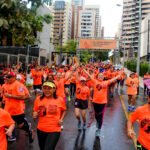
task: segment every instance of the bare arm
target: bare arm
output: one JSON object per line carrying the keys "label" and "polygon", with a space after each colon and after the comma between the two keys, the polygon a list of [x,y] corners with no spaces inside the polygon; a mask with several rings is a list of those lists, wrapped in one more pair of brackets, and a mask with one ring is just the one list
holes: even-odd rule
{"label": "bare arm", "polygon": [[130,118],[127,123],[127,133],[130,138],[132,138],[136,135],[135,134],[133,130],[133,125],[131,121],[130,122]]}
{"label": "bare arm", "polygon": [[13,131],[15,127],[15,124],[11,124],[6,130],[5,134],[9,136],[11,136]]}

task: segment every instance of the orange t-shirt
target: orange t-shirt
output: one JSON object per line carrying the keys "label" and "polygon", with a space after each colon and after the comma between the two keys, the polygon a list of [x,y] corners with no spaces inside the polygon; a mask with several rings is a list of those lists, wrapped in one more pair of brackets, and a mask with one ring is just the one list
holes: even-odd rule
{"label": "orange t-shirt", "polygon": [[139,131],[138,140],[142,146],[143,145],[146,149],[150,150],[150,109],[147,107],[149,107],[148,105],[150,104],[146,104],[146,105],[138,107],[135,111],[135,112],[132,113],[130,117],[130,119],[132,123],[136,121],[137,120],[138,120],[139,126]]}
{"label": "orange t-shirt", "polygon": [[108,100],[107,96],[108,90],[108,86],[110,83],[110,81],[109,80],[105,81],[100,81],[93,79],[94,87],[94,89],[93,102],[99,104],[106,104]]}
{"label": "orange t-shirt", "polygon": [[[20,100],[12,98],[7,98],[5,102],[5,110],[9,112],[12,116],[19,115],[24,113],[24,100]],[[26,87],[23,84],[18,81],[13,82],[15,83],[9,84],[9,86],[7,88],[7,93],[10,94],[17,96],[25,96],[27,93],[26,89],[25,91]]]}
{"label": "orange t-shirt", "polygon": [[12,124],[14,124],[14,122],[11,117],[9,113],[6,111],[0,108],[0,150],[7,150],[7,143],[5,131],[5,127],[7,127],[11,125]]}
{"label": "orange t-shirt", "polygon": [[4,83],[2,86],[2,92],[3,98],[3,102],[5,102],[7,98],[5,97],[5,93],[7,93],[7,88],[8,90],[9,84],[8,83]]}
{"label": "orange t-shirt", "polygon": [[82,100],[87,100],[87,99],[90,95],[90,89],[86,86],[82,86],[80,82],[76,82],[76,98]]}
{"label": "orange t-shirt", "polygon": [[43,72],[41,71],[36,71],[36,70],[32,72],[32,76],[34,83],[33,81],[33,85],[41,85],[42,84],[42,80]]}
{"label": "orange t-shirt", "polygon": [[133,78],[133,79],[129,77],[129,79],[128,77],[126,81],[127,89],[127,94],[130,95],[136,95],[137,93],[137,88],[139,83],[137,78]]}
{"label": "orange t-shirt", "polygon": [[55,99],[51,98],[53,99],[44,98],[41,100],[40,101],[40,97],[37,97],[34,104],[34,111],[39,113],[39,119],[37,128],[42,131],[47,132],[59,132],[61,131],[61,127],[58,123],[60,119],[62,111],[65,111],[66,110],[66,106],[64,100],[60,97],[56,98],[58,99]]}
{"label": "orange t-shirt", "polygon": [[64,85],[66,80],[64,78],[60,79],[58,82],[58,80],[54,80],[55,83],[57,88],[56,91],[57,96],[59,96],[63,98],[65,97],[65,90]]}
{"label": "orange t-shirt", "polygon": [[[67,79],[70,75],[71,71],[70,70],[65,73],[65,78]],[[65,83],[65,85],[69,85],[70,83],[70,79],[68,79]]]}

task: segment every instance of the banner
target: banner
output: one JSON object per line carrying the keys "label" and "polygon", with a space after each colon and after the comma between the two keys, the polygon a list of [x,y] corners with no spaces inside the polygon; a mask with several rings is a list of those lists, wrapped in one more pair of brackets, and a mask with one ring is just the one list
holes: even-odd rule
{"label": "banner", "polygon": [[117,40],[103,39],[98,40],[100,39],[80,39],[79,42],[79,51],[80,49],[84,50],[82,49],[94,50],[98,50],[103,49],[101,50],[106,49],[106,50],[109,49],[116,49],[117,45]]}

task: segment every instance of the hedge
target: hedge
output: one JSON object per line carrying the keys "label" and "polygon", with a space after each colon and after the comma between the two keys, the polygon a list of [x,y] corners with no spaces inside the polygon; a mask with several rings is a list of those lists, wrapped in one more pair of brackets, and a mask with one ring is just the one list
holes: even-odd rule
{"label": "hedge", "polygon": [[[147,74],[145,73],[150,72],[150,63],[145,61],[146,62],[141,62],[140,65],[140,76],[144,76],[144,74]],[[128,60],[125,64],[128,69],[134,72],[136,72],[137,60],[135,59],[131,60]]]}

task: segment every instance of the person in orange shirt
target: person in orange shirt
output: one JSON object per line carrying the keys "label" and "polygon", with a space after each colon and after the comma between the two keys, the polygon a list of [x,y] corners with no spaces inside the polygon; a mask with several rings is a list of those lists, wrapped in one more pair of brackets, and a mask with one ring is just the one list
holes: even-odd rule
{"label": "person in orange shirt", "polygon": [[92,102],[94,107],[95,115],[95,117],[97,124],[96,136],[99,137],[101,136],[101,129],[103,121],[104,112],[106,104],[107,104],[108,98],[107,96],[108,90],[109,85],[113,82],[117,80],[120,76],[119,74],[118,76],[111,78],[113,79],[108,80],[104,80],[104,75],[101,73],[99,73],[96,79],[92,78],[89,73],[84,70],[88,75],[93,82],[93,98]]}
{"label": "person in orange shirt", "polygon": [[34,120],[35,119],[38,117],[37,133],[40,150],[54,150],[56,146],[60,136],[61,130],[61,125],[62,125],[65,114],[66,107],[64,101],[61,97],[57,97],[56,92],[56,86],[54,82],[45,82],[43,85],[43,95],[36,98],[34,105],[33,116]]}
{"label": "person in orange shirt", "polygon": [[135,109],[136,96],[137,94],[137,89],[139,85],[139,82],[137,78],[135,78],[135,74],[133,71],[127,79],[126,82],[127,89],[128,101],[128,111],[134,111]]}
{"label": "person in orange shirt", "polygon": [[150,96],[149,94],[148,100],[148,104],[146,104],[142,106],[140,106],[132,113],[131,114],[128,121],[127,126],[128,136],[132,138],[136,135],[135,134],[133,130],[133,126],[134,122],[138,121],[139,127],[139,132],[137,140],[137,150],[150,150]]}
{"label": "person in orange shirt", "polygon": [[41,90],[42,84],[43,72],[41,71],[39,66],[37,66],[34,71],[32,71],[33,85],[34,91],[35,89],[35,93],[36,95],[36,90],[39,89]]}
{"label": "person in orange shirt", "polygon": [[15,124],[13,120],[8,112],[0,108],[0,150],[7,150],[7,144],[6,135],[9,136],[11,136],[14,129],[15,128]]}
{"label": "person in orange shirt", "polygon": [[83,124],[83,128],[85,131],[86,127],[86,111],[89,106],[90,108],[90,90],[86,85],[86,81],[87,81],[85,77],[82,76],[78,77],[77,75],[76,84],[76,92],[75,107],[75,115],[78,121],[78,128],[79,130],[82,128],[80,116],[81,113]]}
{"label": "person in orange shirt", "polygon": [[[7,82],[9,85],[6,90],[4,94],[5,96],[5,107],[4,109],[9,112],[9,113],[13,119],[17,124],[19,128],[27,132],[29,136],[29,142],[32,143],[33,141],[33,132],[30,128],[30,126],[26,119],[25,120],[25,115],[24,111],[25,107],[23,106],[25,106],[23,101],[28,98],[29,98],[29,93],[27,89],[23,84],[16,80],[16,74],[13,72],[9,72],[7,76],[6,75],[7,81]],[[12,141],[16,140],[14,133],[13,136],[8,140]]]}

